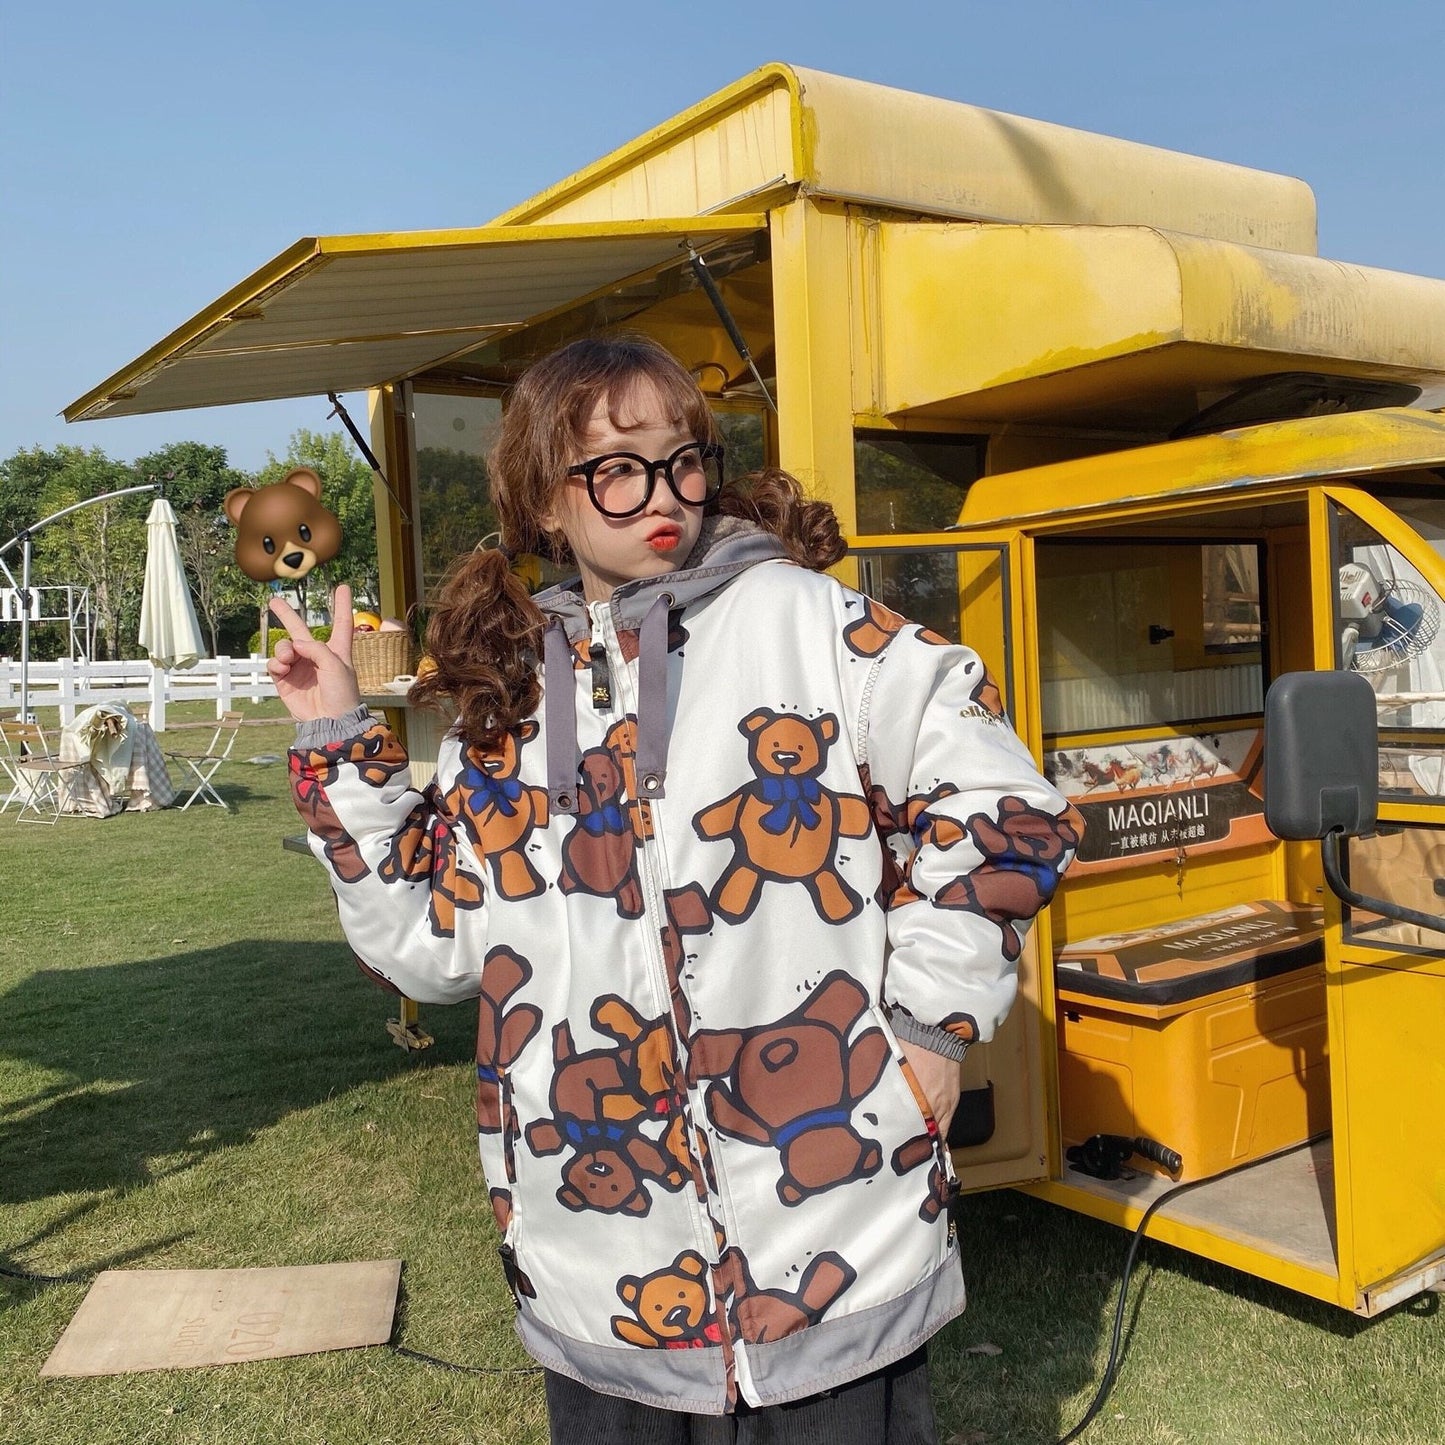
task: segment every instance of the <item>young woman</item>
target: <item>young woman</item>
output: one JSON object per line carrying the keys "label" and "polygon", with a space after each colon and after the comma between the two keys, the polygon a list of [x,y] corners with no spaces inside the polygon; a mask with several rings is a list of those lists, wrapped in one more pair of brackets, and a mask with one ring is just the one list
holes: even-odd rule
{"label": "young woman", "polygon": [[[431,788],[414,791],[397,739],[362,709],[349,660],[349,594],[338,588],[336,633],[323,647],[279,604],[289,633],[270,669],[301,728],[292,762],[298,804],[333,880],[345,933],[369,972],[423,1002],[479,997],[479,1144],[523,1344],[545,1368],[554,1440],[932,1441],[923,1344],[965,1305],[962,1272],[947,1207],[954,1180],[944,1140],[964,1048],[991,1035],[1013,1001],[1023,931],[1073,857],[1079,825],[1010,729],[978,656],[897,616],[820,572],[843,554],[833,514],[781,473],[762,473],[743,491],[722,485],[722,453],[705,399],[679,362],[646,339],[577,341],[531,367],[510,396],[490,473],[504,547],[473,553],[449,581],[427,631],[436,671],[414,690],[456,715]],[[576,564],[577,579],[530,599],[507,564],[520,551]]]}

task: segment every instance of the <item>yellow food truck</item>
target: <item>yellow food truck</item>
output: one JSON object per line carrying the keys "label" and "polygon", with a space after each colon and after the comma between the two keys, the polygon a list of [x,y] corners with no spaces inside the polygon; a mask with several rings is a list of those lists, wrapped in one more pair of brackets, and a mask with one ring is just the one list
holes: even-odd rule
{"label": "yellow food truck", "polygon": [[[852,541],[842,572],[885,605],[977,647],[995,670],[1016,727],[1089,824],[1079,864],[1028,941],[1021,1003],[996,1041],[969,1053],[953,1145],[967,1187],[1019,1186],[1068,1208],[1130,1227],[1175,1180],[1207,1180],[1151,1216],[1149,1235],[1367,1316],[1445,1281],[1445,935],[1426,926],[1445,898],[1445,418],[1445,283],[1319,258],[1312,192],[1300,181],[789,66],[769,64],[478,229],[301,240],[67,410],[71,420],[311,394],[369,391],[385,611],[404,615],[472,536],[447,525],[462,498],[485,510],[485,454],[509,385],[529,358],[574,335],[622,326],[654,335],[688,364],[715,402],[736,466],[776,461],[834,504]],[[1369,686],[1378,725],[1369,745],[1380,819],[1370,836],[1331,841],[1354,888],[1428,916],[1406,924],[1327,889],[1317,839],[1277,837],[1265,823],[1264,696],[1276,677],[1306,671],[1350,673]],[[1321,702],[1304,733],[1329,740],[1337,709]]]}

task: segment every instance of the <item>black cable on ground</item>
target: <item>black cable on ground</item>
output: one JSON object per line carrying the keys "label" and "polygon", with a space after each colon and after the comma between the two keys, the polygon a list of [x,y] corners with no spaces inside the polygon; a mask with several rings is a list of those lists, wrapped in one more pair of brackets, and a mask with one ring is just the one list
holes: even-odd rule
{"label": "black cable on ground", "polygon": [[1128,1288],[1134,1263],[1147,1226],[1153,1215],[1166,1203],[1180,1195],[1203,1185],[1213,1183],[1315,1142],[1314,1138],[1304,1142],[1305,1146],[1293,1145],[1247,1161],[1215,1174],[1180,1184],[1164,1192],[1149,1205],[1133,1232],[1122,1272],[1108,1359],[1102,1379],[1094,1397],[1080,1421],[1066,1434],[1057,1441],[1055,1445],[1071,1445],[1097,1416],[1107,1400],[1117,1376]]}
{"label": "black cable on ground", "polygon": [[486,1375],[528,1375],[541,1373],[541,1366],[515,1367],[479,1367],[458,1364],[402,1346],[393,1344],[389,1347],[397,1354],[403,1357],[455,1372]]}
{"label": "black cable on ground", "polygon": [[95,1277],[94,1272],[87,1272],[57,1275],[46,1275],[16,1269],[0,1264],[0,1275],[25,1281],[47,1284],[87,1282]]}

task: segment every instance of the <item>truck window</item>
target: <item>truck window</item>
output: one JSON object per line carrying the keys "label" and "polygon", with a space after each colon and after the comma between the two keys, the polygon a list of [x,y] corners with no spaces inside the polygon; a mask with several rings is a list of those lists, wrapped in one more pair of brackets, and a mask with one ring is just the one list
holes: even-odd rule
{"label": "truck window", "polygon": [[[1337,664],[1365,674],[1377,693],[1381,792],[1394,796],[1438,798],[1445,795],[1445,634],[1441,634],[1442,599],[1409,560],[1351,511],[1336,506],[1338,589],[1336,600]],[[1380,498],[1406,519],[1436,551],[1445,554],[1445,500],[1413,496]]]}
{"label": "truck window", "polygon": [[417,392],[412,400],[415,443],[415,489],[420,519],[422,595],[429,598],[453,561],[498,527],[490,499],[485,459],[501,420],[501,402],[495,397]]}
{"label": "truck window", "polygon": [[968,435],[921,435],[905,433],[861,431],[855,433],[854,459],[857,532],[861,535],[938,532],[956,525],[968,486],[981,474],[984,452],[983,439]]}
{"label": "truck window", "polygon": [[1042,715],[1045,735],[1074,734],[1100,730],[1194,723],[1260,713],[1263,697],[1261,547],[1253,541],[1131,540],[1043,540],[1036,548]]}

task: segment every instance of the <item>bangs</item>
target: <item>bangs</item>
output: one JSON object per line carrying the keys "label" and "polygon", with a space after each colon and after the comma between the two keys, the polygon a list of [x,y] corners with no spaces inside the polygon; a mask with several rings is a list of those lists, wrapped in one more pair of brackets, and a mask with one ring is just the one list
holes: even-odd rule
{"label": "bangs", "polygon": [[606,399],[608,422],[615,431],[628,432],[661,415],[667,421],[682,424],[697,441],[714,442],[718,439],[715,419],[696,381],[674,357],[652,344],[624,344],[610,346],[604,364],[576,382],[564,408],[561,443],[576,457],[586,450],[588,429],[599,404]]}

